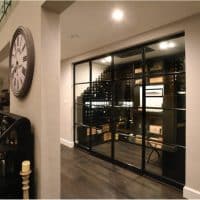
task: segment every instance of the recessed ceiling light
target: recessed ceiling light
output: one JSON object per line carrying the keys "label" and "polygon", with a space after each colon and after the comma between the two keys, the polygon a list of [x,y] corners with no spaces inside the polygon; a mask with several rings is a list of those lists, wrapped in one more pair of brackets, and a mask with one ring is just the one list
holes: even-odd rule
{"label": "recessed ceiling light", "polygon": [[177,45],[173,42],[163,41],[165,42],[161,42],[159,45],[159,46],[161,50],[165,50],[171,48],[173,48]]}
{"label": "recessed ceiling light", "polygon": [[115,9],[112,13],[112,19],[118,22],[122,21],[124,17],[124,12],[120,9]]}
{"label": "recessed ceiling light", "polygon": [[171,48],[174,48],[176,46],[175,43],[171,42],[170,41],[168,45],[170,49]]}
{"label": "recessed ceiling light", "polygon": [[102,59],[101,60],[102,63],[111,63],[112,59],[112,58],[113,57],[109,56],[107,57],[106,57]]}
{"label": "recessed ceiling light", "polygon": [[167,49],[168,47],[168,42],[161,42],[159,45],[160,49]]}

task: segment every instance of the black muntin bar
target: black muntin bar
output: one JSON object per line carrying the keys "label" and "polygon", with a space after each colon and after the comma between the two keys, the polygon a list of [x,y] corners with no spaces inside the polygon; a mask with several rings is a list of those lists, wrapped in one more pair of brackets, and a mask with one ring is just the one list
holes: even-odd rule
{"label": "black muntin bar", "polygon": [[112,102],[111,117],[111,133],[112,137],[111,146],[111,157],[113,161],[115,158],[115,120],[113,119],[114,115],[114,108],[115,92],[115,82],[113,81],[114,79],[114,57],[112,54],[111,69],[111,81],[112,85],[111,83],[112,98]]}
{"label": "black muntin bar", "polygon": [[146,77],[144,76],[145,72],[146,65],[145,58],[145,48],[146,47],[142,48],[142,69],[143,73],[142,84],[142,172],[144,172],[145,168],[145,152],[146,154],[145,149],[146,151],[145,147],[145,143],[146,129]]}
{"label": "black muntin bar", "polygon": [[[92,100],[91,97],[89,103],[90,101],[90,107],[89,105],[90,109],[90,117],[89,115],[90,119],[89,117],[90,124],[90,128],[89,143],[89,149],[91,152],[92,146],[92,131],[91,126],[92,118],[91,114],[92,104]],[[92,88],[92,61],[89,61],[89,72],[90,86],[90,96],[92,94],[92,90],[91,92]]]}

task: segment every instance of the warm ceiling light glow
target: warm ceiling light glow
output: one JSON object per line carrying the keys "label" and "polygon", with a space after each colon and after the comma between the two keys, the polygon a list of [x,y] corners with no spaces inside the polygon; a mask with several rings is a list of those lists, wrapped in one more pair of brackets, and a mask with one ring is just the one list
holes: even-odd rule
{"label": "warm ceiling light glow", "polygon": [[112,19],[118,22],[122,21],[124,16],[124,15],[123,11],[119,9],[115,9],[112,13]]}
{"label": "warm ceiling light glow", "polygon": [[112,58],[113,57],[109,56],[104,58],[100,61],[103,63],[111,63],[112,59]]}
{"label": "warm ceiling light glow", "polygon": [[163,41],[165,42],[161,42],[159,45],[159,46],[161,50],[165,50],[170,48],[174,48],[176,46],[174,42]]}
{"label": "warm ceiling light glow", "polygon": [[159,45],[160,49],[163,49],[161,50],[166,49],[168,48],[168,42],[161,42]]}
{"label": "warm ceiling light glow", "polygon": [[175,43],[171,42],[170,41],[168,45],[170,49],[171,48],[174,48],[176,46]]}

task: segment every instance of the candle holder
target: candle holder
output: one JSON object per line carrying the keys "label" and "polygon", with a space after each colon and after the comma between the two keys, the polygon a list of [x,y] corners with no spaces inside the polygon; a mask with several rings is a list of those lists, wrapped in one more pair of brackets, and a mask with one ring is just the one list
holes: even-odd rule
{"label": "candle holder", "polygon": [[24,173],[24,171],[20,171],[20,175],[22,176],[22,185],[23,195],[23,199],[29,199],[29,188],[30,188],[29,184],[30,180],[29,182],[30,175],[32,171],[30,169],[29,171],[25,171]]}

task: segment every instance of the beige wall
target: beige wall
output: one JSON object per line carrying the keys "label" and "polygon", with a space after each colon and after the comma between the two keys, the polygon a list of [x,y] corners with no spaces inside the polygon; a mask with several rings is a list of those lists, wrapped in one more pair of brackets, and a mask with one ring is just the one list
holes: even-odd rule
{"label": "beige wall", "polygon": [[61,113],[60,123],[61,133],[60,131],[61,143],[62,143],[70,147],[73,147],[73,102],[72,103],[73,95],[73,66],[69,63],[65,62],[61,64],[61,73],[60,96],[60,115]]}
{"label": "beige wall", "polygon": [[44,185],[41,196],[48,198],[58,198],[60,191],[60,141],[59,137],[60,133],[60,73],[60,27],[59,14],[54,13],[44,10],[42,13],[42,64],[41,71],[42,69],[41,78],[41,96],[42,102],[41,106],[42,124],[42,130],[43,135],[42,140],[42,149],[41,154],[43,159],[42,166],[42,171],[47,171],[48,175],[44,177]]}
{"label": "beige wall", "polygon": [[1,65],[0,68],[0,79],[4,80],[3,81],[2,88],[0,84],[0,91],[3,89],[9,89],[9,72],[8,68],[1,68]]}
{"label": "beige wall", "polygon": [[200,175],[199,171],[200,167],[200,161],[199,157],[200,147],[200,137],[199,133],[200,127],[199,119],[200,107],[199,101],[200,97],[199,88],[200,81],[199,78],[200,72],[199,61],[200,53],[199,55],[200,49],[200,17],[193,20],[189,20],[185,27],[186,33],[185,39],[186,57],[186,106],[187,110],[186,117],[186,186],[184,191],[186,197],[191,198],[191,197],[200,199]]}
{"label": "beige wall", "polygon": [[[41,154],[40,156],[41,148],[40,131],[41,127],[41,123],[40,108],[41,110],[40,87],[41,83],[40,76],[40,68],[41,64],[40,59],[40,45],[41,37],[40,39],[41,26],[40,28],[41,20],[41,15],[40,2],[22,2],[15,4],[6,23],[1,30],[0,35],[1,33],[0,42],[0,50],[10,41],[15,30],[20,25],[28,26],[31,31],[33,35],[34,42],[35,48],[35,58],[36,56],[34,73],[33,82],[32,86],[28,95],[25,99],[21,100],[14,97],[11,91],[10,102],[10,112],[24,116],[31,119],[32,127],[34,131],[35,141],[35,164],[36,182],[38,186],[38,193],[40,193],[41,183],[41,170],[40,172],[41,164]],[[25,16],[35,16],[30,24],[30,18]]]}
{"label": "beige wall", "polygon": [[42,9],[41,37],[41,61],[42,63],[40,67],[41,87],[41,112],[40,110],[41,118],[41,145],[41,172],[44,172],[44,176],[42,176],[42,184],[41,196],[44,198],[60,198],[60,137],[59,139],[60,131],[60,67],[61,69],[60,60],[60,20],[59,14]]}
{"label": "beige wall", "polygon": [[[199,132],[200,128],[200,124],[198,118],[198,113],[200,113],[200,108],[199,104],[200,94],[198,91],[199,83],[199,78],[200,70],[199,63],[200,41],[200,15],[177,22],[168,25],[145,33],[111,45],[93,51],[78,57],[68,60],[62,60],[62,71],[61,76],[62,84],[70,86],[65,90],[61,90],[61,121],[63,117],[68,120],[61,124],[61,140],[64,144],[68,144],[73,142],[73,118],[72,91],[72,62],[76,62],[85,59],[127,47],[156,39],[160,37],[166,36],[183,31],[185,31],[185,40],[186,62],[186,75],[187,101],[186,106],[187,110],[186,117],[186,182],[184,190],[184,196],[188,198],[192,198],[196,197],[200,198],[200,176],[199,172],[200,166],[200,161],[198,152],[200,152],[200,147],[199,143],[200,139]],[[66,104],[63,102],[67,102]]]}
{"label": "beige wall", "polygon": [[[27,96],[21,100],[13,96],[11,91],[10,104],[10,112],[24,116],[31,120],[32,128],[34,135],[35,144],[34,148],[35,158],[35,173],[37,197],[44,198],[60,198],[60,159],[59,130],[59,97],[60,53],[59,54],[60,45],[59,28],[59,16],[44,12],[41,7],[43,1],[27,1],[29,2],[22,1],[18,2],[12,1],[12,10],[0,29],[0,50],[10,41],[14,32],[18,26],[22,25],[27,27],[31,30],[33,37],[35,49],[35,66],[33,79],[31,88]],[[57,52],[53,54],[55,50]]]}

